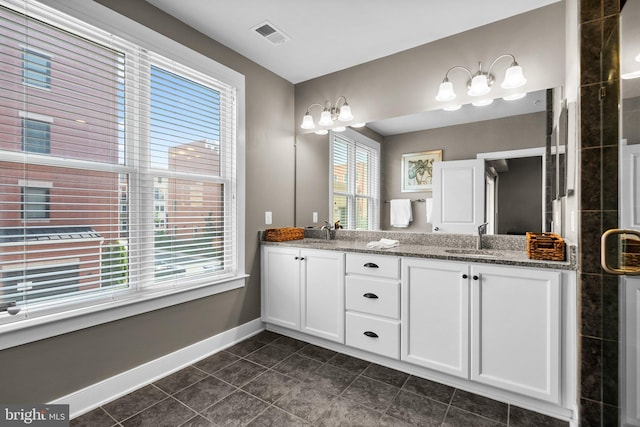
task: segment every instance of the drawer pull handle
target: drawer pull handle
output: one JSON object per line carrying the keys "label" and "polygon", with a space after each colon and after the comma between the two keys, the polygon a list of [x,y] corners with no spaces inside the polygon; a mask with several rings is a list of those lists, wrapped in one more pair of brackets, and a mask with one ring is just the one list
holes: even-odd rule
{"label": "drawer pull handle", "polygon": [[364,267],[371,268],[379,268],[379,266],[377,264],[369,262],[370,263],[366,263],[365,262]]}
{"label": "drawer pull handle", "polygon": [[368,337],[373,338],[377,338],[379,337],[375,332],[369,331],[365,331],[364,334],[365,335]]}
{"label": "drawer pull handle", "polygon": [[371,299],[376,299],[380,298],[375,294],[371,293],[365,293],[363,296],[363,297]]}

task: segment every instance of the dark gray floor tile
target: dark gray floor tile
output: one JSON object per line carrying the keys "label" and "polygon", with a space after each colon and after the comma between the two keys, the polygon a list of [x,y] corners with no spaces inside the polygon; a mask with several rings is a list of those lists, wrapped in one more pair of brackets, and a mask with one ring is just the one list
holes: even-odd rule
{"label": "dark gray floor tile", "polygon": [[247,427],[288,427],[309,426],[310,424],[299,418],[276,407],[271,406],[247,425]]}
{"label": "dark gray floor tile", "polygon": [[332,358],[327,362],[329,364],[351,372],[355,374],[359,374],[365,370],[371,363],[354,357],[339,353]]}
{"label": "dark gray floor tile", "polygon": [[121,423],[123,427],[171,426],[179,426],[196,415],[196,413],[173,398],[170,397],[162,401],[130,418],[127,419]]}
{"label": "dark gray floor tile", "polygon": [[456,407],[482,416],[499,422],[505,424],[507,423],[508,405],[505,403],[464,391],[456,389],[452,400],[451,405]]}
{"label": "dark gray floor tile", "polygon": [[193,418],[192,418],[180,426],[181,427],[215,427],[215,424],[210,421],[199,415]]}
{"label": "dark gray floor tile", "polygon": [[267,408],[268,404],[242,391],[238,391],[228,396],[221,401],[213,405],[201,412],[203,416],[218,426],[241,426],[245,425]]}
{"label": "dark gray floor tile", "polygon": [[274,371],[269,370],[242,387],[243,390],[272,404],[286,394],[290,392],[293,387],[300,383],[299,381]]}
{"label": "dark gray floor tile", "polygon": [[265,346],[250,354],[245,358],[266,367],[272,367],[283,360],[295,352],[291,349],[284,347],[272,345],[265,345]]}
{"label": "dark gray floor tile", "polygon": [[214,377],[210,376],[175,394],[174,397],[196,411],[200,411],[208,407],[234,392],[236,389],[232,386]]}
{"label": "dark gray floor tile", "polygon": [[284,374],[303,381],[308,375],[318,369],[323,364],[320,362],[297,354],[293,354],[273,367],[273,369]]}
{"label": "dark gray floor tile", "polygon": [[295,415],[313,424],[329,407],[337,397],[307,384],[299,384],[292,389],[291,393],[288,393],[275,403],[275,405],[286,411]]}
{"label": "dark gray floor tile", "polygon": [[415,427],[414,424],[411,424],[404,421],[391,416],[386,414],[382,416],[377,425],[379,427]]}
{"label": "dark gray floor tile", "polygon": [[319,361],[324,363],[331,359],[331,358],[337,354],[337,352],[314,345],[308,344],[299,350],[298,349],[298,354],[301,354]]}
{"label": "dark gray floor tile", "polygon": [[343,392],[342,396],[380,412],[384,412],[389,406],[400,389],[391,385],[380,382],[366,377],[360,376]]}
{"label": "dark gray floor tile", "polygon": [[249,339],[248,339],[226,349],[226,351],[239,356],[244,357],[253,352],[264,346],[265,344]]}
{"label": "dark gray floor tile", "polygon": [[73,419],[69,422],[71,427],[109,427],[114,426],[117,422],[108,414],[100,407]]}
{"label": "dark gray floor tile", "polygon": [[221,351],[198,362],[192,365],[208,373],[212,374],[221,369],[235,362],[241,358],[235,355],[225,351]]}
{"label": "dark gray floor tile", "polygon": [[103,409],[119,422],[153,405],[166,398],[168,395],[153,385],[148,385],[111,402],[103,405]]}
{"label": "dark gray floor tile", "polygon": [[569,427],[569,422],[560,420],[552,417],[541,414],[515,406],[511,405],[509,412],[509,427]]}
{"label": "dark gray floor tile", "polygon": [[466,427],[470,426],[479,427],[503,427],[507,425],[498,422],[454,407],[450,407],[443,424],[442,427]]}
{"label": "dark gray floor tile", "polygon": [[282,336],[277,339],[270,344],[286,348],[294,352],[299,350],[303,347],[307,345],[307,343],[296,339],[284,336]]}
{"label": "dark gray floor tile", "polygon": [[265,330],[249,338],[252,340],[265,344],[268,344],[282,336],[281,334],[270,331]]}
{"label": "dark gray floor tile", "polygon": [[343,398],[337,398],[330,406],[320,417],[316,422],[315,425],[323,427],[340,427],[344,426],[355,427],[368,427],[377,425],[382,414],[378,412],[365,407],[354,402]]}
{"label": "dark gray floor tile", "polygon": [[190,366],[165,377],[155,382],[154,385],[169,394],[173,394],[199,381],[207,376],[207,374],[200,370]]}
{"label": "dark gray floor tile", "polygon": [[338,395],[344,391],[355,379],[357,375],[331,365],[324,364],[315,371],[310,373],[305,379],[305,382],[310,383],[319,388],[330,393]]}
{"label": "dark gray floor tile", "polygon": [[363,375],[397,387],[402,387],[403,385],[409,377],[409,374],[404,373],[391,368],[385,367],[373,363],[364,370]]}
{"label": "dark gray floor tile", "polygon": [[453,395],[455,388],[419,377],[411,376],[410,377],[402,388],[404,390],[418,394],[441,402],[449,404]]}
{"label": "dark gray floor tile", "polygon": [[242,359],[220,370],[214,374],[214,376],[238,387],[242,386],[255,378],[266,370],[266,368],[249,361]]}
{"label": "dark gray floor tile", "polygon": [[402,420],[411,424],[422,426],[439,426],[444,419],[447,408],[446,404],[411,393],[402,390],[395,399],[387,412],[388,415]]}

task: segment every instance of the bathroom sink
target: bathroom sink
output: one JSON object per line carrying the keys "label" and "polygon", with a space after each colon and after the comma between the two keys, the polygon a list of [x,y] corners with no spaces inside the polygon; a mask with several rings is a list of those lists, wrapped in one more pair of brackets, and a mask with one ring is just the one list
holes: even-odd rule
{"label": "bathroom sink", "polygon": [[481,250],[475,249],[445,249],[444,252],[451,254],[475,257],[492,258],[496,258],[501,256],[501,253],[489,250],[479,249]]}

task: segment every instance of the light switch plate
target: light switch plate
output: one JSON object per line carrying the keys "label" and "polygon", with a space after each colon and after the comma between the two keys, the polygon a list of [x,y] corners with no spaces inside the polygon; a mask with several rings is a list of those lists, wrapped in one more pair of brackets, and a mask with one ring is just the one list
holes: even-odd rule
{"label": "light switch plate", "polygon": [[268,225],[272,224],[272,212],[270,211],[266,211],[265,214],[265,224]]}
{"label": "light switch plate", "polygon": [[318,221],[318,212],[313,212],[312,219],[313,223],[317,223]]}

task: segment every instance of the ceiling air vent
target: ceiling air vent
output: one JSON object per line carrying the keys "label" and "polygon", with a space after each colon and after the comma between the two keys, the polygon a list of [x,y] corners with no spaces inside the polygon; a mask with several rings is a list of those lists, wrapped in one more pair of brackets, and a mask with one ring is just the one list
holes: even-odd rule
{"label": "ceiling air vent", "polygon": [[291,39],[280,30],[276,28],[270,22],[266,21],[251,29],[255,31],[266,40],[275,45],[280,45]]}

